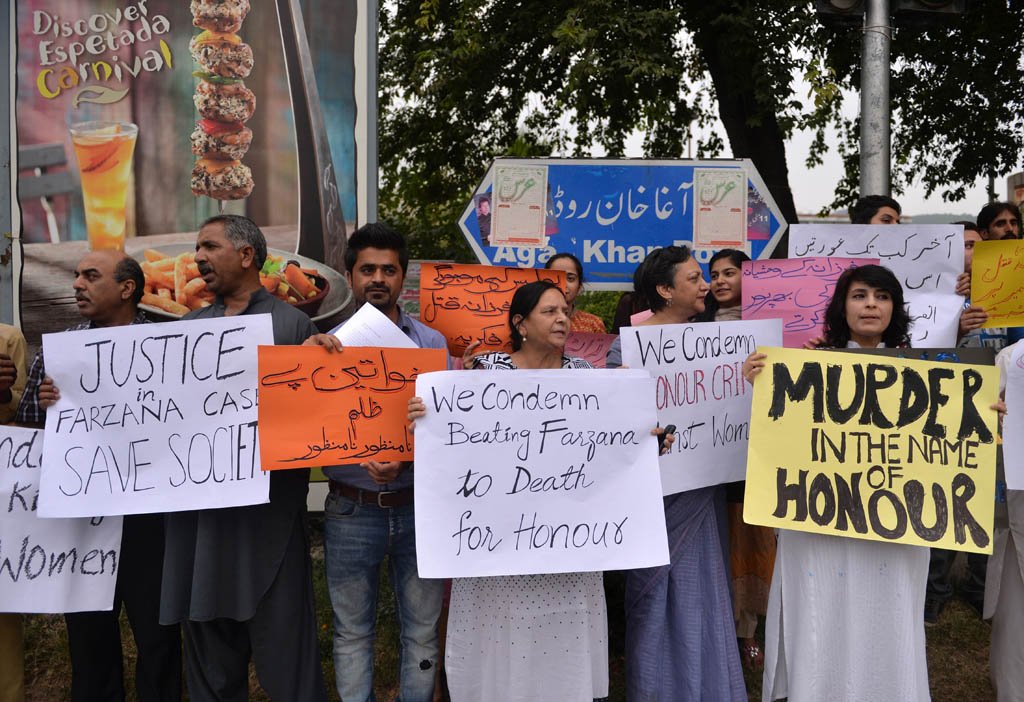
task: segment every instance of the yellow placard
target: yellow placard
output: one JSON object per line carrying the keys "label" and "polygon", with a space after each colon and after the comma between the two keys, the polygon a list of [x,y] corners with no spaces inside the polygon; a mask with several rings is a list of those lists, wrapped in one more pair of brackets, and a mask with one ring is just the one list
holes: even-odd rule
{"label": "yellow placard", "polygon": [[762,347],[767,364],[754,383],[744,518],[748,523],[824,534],[985,553],[992,551],[997,425],[998,370],[993,367],[909,360],[886,357]]}
{"label": "yellow placard", "polygon": [[978,241],[974,247],[971,281],[971,304],[985,308],[989,316],[983,328],[1024,326],[1024,241],[1014,239],[995,241]]}

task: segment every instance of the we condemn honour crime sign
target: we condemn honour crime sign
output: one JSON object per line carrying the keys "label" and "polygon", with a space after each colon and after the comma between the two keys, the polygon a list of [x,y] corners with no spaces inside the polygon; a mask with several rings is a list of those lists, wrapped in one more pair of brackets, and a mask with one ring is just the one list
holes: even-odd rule
{"label": "we condemn honour crime sign", "polygon": [[523,370],[426,373],[417,379],[416,391],[428,407],[426,417],[417,421],[415,478],[417,555],[420,577],[463,577],[549,573],[651,567],[669,562],[656,439],[649,433],[657,421],[652,402],[653,380],[640,370]]}

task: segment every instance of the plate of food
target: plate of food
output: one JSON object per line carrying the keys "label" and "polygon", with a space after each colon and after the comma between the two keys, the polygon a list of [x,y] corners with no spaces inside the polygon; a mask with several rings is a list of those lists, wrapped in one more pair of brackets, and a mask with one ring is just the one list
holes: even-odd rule
{"label": "plate of food", "polygon": [[[148,248],[130,253],[141,264],[145,277],[145,291],[140,306],[152,320],[176,320],[193,310],[212,304],[214,297],[199,274],[194,247],[186,244],[175,244]],[[315,322],[328,319],[342,310],[352,296],[343,276],[324,264],[294,253],[276,249],[268,249],[268,256],[260,274],[260,281],[268,292],[306,312]]]}

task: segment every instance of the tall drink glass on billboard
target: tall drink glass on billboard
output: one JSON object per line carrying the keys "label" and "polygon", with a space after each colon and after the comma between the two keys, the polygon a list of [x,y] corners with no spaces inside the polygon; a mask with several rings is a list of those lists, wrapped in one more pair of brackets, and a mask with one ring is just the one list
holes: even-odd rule
{"label": "tall drink glass on billboard", "polygon": [[132,161],[138,130],[134,123],[111,121],[93,121],[70,125],[70,130],[79,168],[90,250],[111,249],[124,250],[126,230],[126,204]]}

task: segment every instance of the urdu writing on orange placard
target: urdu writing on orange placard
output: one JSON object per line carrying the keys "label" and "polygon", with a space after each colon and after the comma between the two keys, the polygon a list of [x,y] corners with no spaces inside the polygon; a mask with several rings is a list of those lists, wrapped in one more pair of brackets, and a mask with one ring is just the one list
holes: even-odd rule
{"label": "urdu writing on orange placard", "polygon": [[420,296],[420,320],[445,336],[451,355],[461,356],[469,344],[475,341],[483,343],[477,351],[498,350],[509,350],[508,310],[516,290],[527,283],[543,280],[554,282],[564,290],[566,285],[565,273],[557,270],[509,268],[464,264],[441,264],[423,262],[421,269]]}
{"label": "urdu writing on orange placard", "polygon": [[317,346],[260,346],[259,351],[259,430],[261,463],[264,470],[271,470],[380,461],[412,460],[413,443],[407,420],[407,404],[415,389],[415,381],[419,374],[447,369],[447,353],[442,349],[397,349],[345,347],[342,352],[330,352]]}

